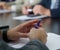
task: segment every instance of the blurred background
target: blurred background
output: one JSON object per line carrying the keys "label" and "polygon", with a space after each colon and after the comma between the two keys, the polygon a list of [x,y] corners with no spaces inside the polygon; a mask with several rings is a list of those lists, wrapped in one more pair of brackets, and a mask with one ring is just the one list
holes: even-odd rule
{"label": "blurred background", "polygon": [[[26,21],[14,20],[13,17],[17,17],[22,15],[22,12],[21,11],[23,6],[28,6],[26,5],[31,6],[33,6],[41,2],[43,0],[0,0],[0,25],[2,26],[9,25],[10,27],[11,28],[17,26],[17,25],[25,22]],[[55,33],[60,34],[60,30],[59,32],[60,28],[60,21],[59,23],[60,19],[55,19],[47,18],[49,19],[44,19],[42,23],[43,23],[43,27],[45,27],[47,32],[51,32]]]}

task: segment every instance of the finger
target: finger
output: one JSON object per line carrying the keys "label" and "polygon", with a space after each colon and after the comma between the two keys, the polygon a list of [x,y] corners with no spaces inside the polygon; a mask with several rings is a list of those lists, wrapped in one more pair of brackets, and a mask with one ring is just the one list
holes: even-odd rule
{"label": "finger", "polygon": [[41,15],[43,15],[43,12],[41,11],[38,13]]}
{"label": "finger", "polygon": [[34,15],[38,15],[37,14],[38,11],[35,10],[33,11]]}
{"label": "finger", "polygon": [[40,20],[37,19],[36,20],[32,20],[19,25],[16,27],[14,28],[18,31],[20,31],[22,29],[27,27],[28,26],[29,27],[35,23],[36,23]]}
{"label": "finger", "polygon": [[19,33],[21,39],[22,38],[27,38],[28,36],[28,34],[26,33]]}
{"label": "finger", "polygon": [[33,11],[34,14],[36,14],[36,10],[38,10],[34,8]]}
{"label": "finger", "polygon": [[27,10],[22,10],[22,13],[25,15],[29,14]]}
{"label": "finger", "polygon": [[22,7],[22,12],[24,15],[28,14],[26,6]]}
{"label": "finger", "polygon": [[37,18],[36,20],[32,20],[27,22],[21,25],[26,26],[33,25],[33,24],[38,22],[39,20]]}
{"label": "finger", "polygon": [[22,13],[25,15],[28,15],[29,13],[30,12],[26,11]]}
{"label": "finger", "polygon": [[36,15],[40,13],[38,12],[37,10],[34,14]]}
{"label": "finger", "polygon": [[31,8],[31,6],[26,6],[27,9]]}
{"label": "finger", "polygon": [[33,27],[35,26],[31,25],[32,26],[28,27],[27,26],[26,33],[29,33],[32,28]]}
{"label": "finger", "polygon": [[39,14],[39,10],[37,9],[38,10],[33,10],[34,15],[35,15]]}

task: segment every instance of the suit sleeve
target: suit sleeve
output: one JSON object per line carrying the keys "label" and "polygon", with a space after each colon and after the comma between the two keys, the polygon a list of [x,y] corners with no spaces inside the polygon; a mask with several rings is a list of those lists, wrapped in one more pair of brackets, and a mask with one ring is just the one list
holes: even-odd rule
{"label": "suit sleeve", "polygon": [[58,8],[59,9],[54,9],[50,10],[51,13],[51,17],[60,17],[60,9]]}
{"label": "suit sleeve", "polygon": [[[51,9],[49,8],[51,13],[51,17],[60,17],[60,7],[56,8],[58,9]],[[38,4],[41,5],[44,7],[46,7],[48,0],[43,0]]]}
{"label": "suit sleeve", "polygon": [[46,45],[41,42],[42,41],[37,40],[34,40],[30,42],[21,49],[24,50],[50,50],[45,46]]}
{"label": "suit sleeve", "polygon": [[37,4],[44,6],[45,7],[48,1],[49,0],[43,0],[39,3]]}

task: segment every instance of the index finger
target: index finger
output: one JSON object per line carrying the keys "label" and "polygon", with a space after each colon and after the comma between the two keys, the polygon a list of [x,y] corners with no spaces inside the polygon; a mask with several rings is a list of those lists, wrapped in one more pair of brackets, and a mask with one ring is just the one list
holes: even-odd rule
{"label": "index finger", "polygon": [[17,26],[16,29],[19,30],[22,28],[26,27],[30,26],[29,27],[33,25],[33,24],[38,22],[40,20],[37,19],[35,20],[28,21],[24,23]]}
{"label": "index finger", "polygon": [[33,25],[33,24],[38,22],[39,20],[37,18],[36,20],[32,20],[27,22],[21,25],[26,26]]}
{"label": "index finger", "polygon": [[22,38],[27,38],[28,36],[28,34],[26,33],[19,33],[19,37]]}

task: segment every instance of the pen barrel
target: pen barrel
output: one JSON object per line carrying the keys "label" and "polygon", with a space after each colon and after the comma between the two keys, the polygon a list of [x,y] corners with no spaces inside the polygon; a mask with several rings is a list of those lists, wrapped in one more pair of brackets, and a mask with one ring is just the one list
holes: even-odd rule
{"label": "pen barrel", "polygon": [[38,28],[40,25],[41,19],[40,22],[39,20],[35,26],[35,28]]}

